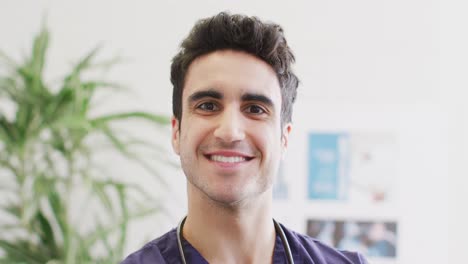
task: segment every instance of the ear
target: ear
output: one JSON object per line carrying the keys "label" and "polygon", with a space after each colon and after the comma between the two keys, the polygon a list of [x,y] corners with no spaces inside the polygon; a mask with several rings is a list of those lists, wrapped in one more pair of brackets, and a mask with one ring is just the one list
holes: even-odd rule
{"label": "ear", "polygon": [[283,158],[286,151],[288,144],[289,136],[291,132],[292,128],[292,124],[290,123],[288,123],[283,127],[282,132],[281,138],[282,152],[282,156]]}
{"label": "ear", "polygon": [[173,149],[176,154],[179,155],[180,150],[179,145],[180,147],[180,132],[179,120],[177,120],[174,116],[171,118],[172,134],[171,140]]}

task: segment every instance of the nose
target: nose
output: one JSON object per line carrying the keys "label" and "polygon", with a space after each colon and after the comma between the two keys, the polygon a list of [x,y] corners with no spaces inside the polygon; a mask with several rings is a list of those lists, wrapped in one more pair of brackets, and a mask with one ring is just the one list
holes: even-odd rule
{"label": "nose", "polygon": [[245,134],[242,113],[233,108],[226,108],[218,117],[218,123],[216,128],[214,132],[214,136],[219,139],[227,143],[244,140]]}

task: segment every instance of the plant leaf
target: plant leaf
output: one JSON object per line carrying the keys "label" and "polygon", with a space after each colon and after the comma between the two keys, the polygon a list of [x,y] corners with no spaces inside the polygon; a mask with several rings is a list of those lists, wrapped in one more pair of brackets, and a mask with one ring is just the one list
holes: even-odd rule
{"label": "plant leaf", "polygon": [[32,69],[32,72],[34,72],[36,77],[38,77],[42,76],[43,71],[44,67],[46,54],[49,40],[49,33],[47,29],[43,28],[39,34],[35,39],[34,42],[31,60],[30,61],[30,65]]}
{"label": "plant leaf", "polygon": [[76,64],[71,73],[66,77],[64,82],[66,86],[68,84],[71,82],[76,82],[79,78],[80,75],[83,70],[87,69],[90,65],[92,60],[93,60],[100,48],[100,46],[97,46]]}
{"label": "plant leaf", "polygon": [[13,261],[9,263],[21,263],[40,264],[44,263],[47,259],[44,259],[42,255],[38,254],[30,249],[31,245],[27,242],[23,241],[19,241],[11,242],[4,240],[0,240],[0,248],[5,251],[6,255],[8,256],[8,260]]}
{"label": "plant leaf", "polygon": [[169,124],[170,121],[168,117],[161,115],[152,114],[144,112],[125,112],[127,113],[122,113],[112,114],[100,117],[95,118],[90,121],[96,126],[100,126],[109,122],[114,121],[119,121],[128,119],[132,119],[139,118],[145,120],[147,120],[159,125],[165,125]]}

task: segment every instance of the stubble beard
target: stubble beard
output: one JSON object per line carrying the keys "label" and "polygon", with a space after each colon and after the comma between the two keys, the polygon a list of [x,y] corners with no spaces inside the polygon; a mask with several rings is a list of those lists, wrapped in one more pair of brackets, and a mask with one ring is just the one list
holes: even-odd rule
{"label": "stubble beard", "polygon": [[[241,186],[235,186],[235,184],[229,184],[227,183],[220,188],[223,190],[216,190],[217,187],[212,185],[198,175],[194,175],[194,171],[189,171],[183,168],[187,181],[189,192],[189,194],[195,192],[199,193],[201,198],[202,199],[213,206],[222,208],[229,211],[237,211],[248,207],[255,201],[257,197],[261,196],[270,189],[272,188],[273,182],[273,178],[260,175],[256,175],[248,176],[256,178],[254,182],[250,181]],[[236,177],[234,174],[232,177]],[[246,188],[251,190],[245,190]]]}

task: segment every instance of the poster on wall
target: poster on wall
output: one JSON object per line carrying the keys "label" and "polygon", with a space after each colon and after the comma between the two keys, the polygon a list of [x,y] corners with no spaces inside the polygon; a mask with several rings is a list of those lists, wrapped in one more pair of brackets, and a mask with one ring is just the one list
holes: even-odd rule
{"label": "poster on wall", "polygon": [[308,190],[308,197],[312,199],[333,199],[342,200],[347,198],[347,188],[349,179],[348,158],[349,152],[347,148],[347,134],[339,133],[310,133],[308,146],[309,150],[308,163],[309,167]]}
{"label": "poster on wall", "polygon": [[397,258],[398,248],[397,250],[398,227],[396,221],[367,221],[339,220],[308,219],[306,234],[317,239],[324,243],[339,249],[354,251],[360,252],[370,259],[381,259],[394,260]]}
{"label": "poster on wall", "polygon": [[344,200],[354,202],[387,202],[392,200],[396,173],[397,146],[395,136],[389,133],[336,133],[312,132],[308,135],[308,174],[307,195],[309,199],[328,200]]}

